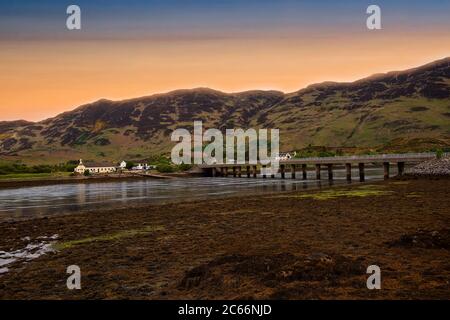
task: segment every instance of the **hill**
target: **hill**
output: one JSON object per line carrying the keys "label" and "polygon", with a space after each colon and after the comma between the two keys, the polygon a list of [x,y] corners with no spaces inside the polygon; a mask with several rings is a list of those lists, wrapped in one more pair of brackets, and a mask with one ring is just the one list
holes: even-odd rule
{"label": "hill", "polygon": [[205,88],[178,91],[121,101],[100,100],[36,123],[21,120],[0,122],[0,154],[4,160],[22,160],[26,162],[60,162],[71,159],[137,159],[168,152],[173,146],[170,137],[171,131],[179,127],[192,128],[193,120],[203,120],[205,128],[279,128],[281,132],[281,150],[301,149],[309,145],[346,148],[372,148],[389,151],[420,151],[432,148],[450,146],[450,57],[413,69],[376,75],[350,83],[340,83],[328,82],[312,85],[296,92],[286,94],[278,91],[251,91],[236,93],[226,93]]}

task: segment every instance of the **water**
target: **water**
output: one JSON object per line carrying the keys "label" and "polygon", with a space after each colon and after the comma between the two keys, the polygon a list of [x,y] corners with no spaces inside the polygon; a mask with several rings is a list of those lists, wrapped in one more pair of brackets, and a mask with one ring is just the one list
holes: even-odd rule
{"label": "water", "polygon": [[[327,179],[327,173],[325,169],[322,173],[322,181],[315,180],[315,171],[308,172],[308,181],[301,180],[301,172],[297,174],[297,179],[291,179],[290,173],[286,172],[286,179],[281,179],[279,174],[275,179],[249,178],[245,177],[239,178],[212,178],[208,177],[190,178],[179,178],[159,180],[150,179],[121,181],[97,183],[82,183],[51,185],[0,190],[0,220],[6,220],[39,217],[102,208],[116,208],[125,207],[131,204],[156,204],[199,199],[227,197],[235,195],[256,194],[275,192],[317,189],[331,184]],[[379,168],[365,168],[366,181],[382,180],[384,172]],[[332,185],[340,185],[348,183],[345,178],[345,169],[335,170]],[[352,171],[353,183],[357,183],[359,175],[357,169]]]}
{"label": "water", "polygon": [[0,251],[0,275],[9,272],[9,269],[12,264],[16,264],[18,262],[28,262],[48,253],[55,251],[52,246],[52,245],[59,236],[56,234],[50,237],[45,236],[39,237],[33,241],[28,237],[23,238],[22,241],[28,243],[24,248],[15,250],[10,252],[4,251]]}

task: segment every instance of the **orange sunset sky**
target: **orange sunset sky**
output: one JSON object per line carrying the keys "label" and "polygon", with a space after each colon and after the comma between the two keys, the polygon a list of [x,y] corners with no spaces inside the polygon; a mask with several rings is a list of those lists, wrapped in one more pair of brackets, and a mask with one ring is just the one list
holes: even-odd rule
{"label": "orange sunset sky", "polygon": [[[25,21],[18,10],[9,12],[8,18],[1,23],[0,49],[0,120],[24,119],[38,121],[72,109],[82,104],[104,98],[116,100],[136,97],[183,88],[207,87],[228,92],[233,92],[254,89],[270,89],[292,92],[313,83],[325,81],[352,81],[375,73],[406,69],[450,56],[450,33],[448,28],[427,24],[427,20],[421,21],[415,29],[401,22],[412,22],[406,18],[390,22],[388,13],[382,30],[370,31],[365,28],[364,5],[354,8],[362,13],[352,20],[338,19],[334,24],[327,20],[308,21],[304,26],[293,23],[281,23],[291,18],[280,13],[281,17],[267,26],[262,12],[256,19],[244,24],[214,25],[211,29],[207,28],[209,21],[203,21],[198,25],[192,22],[184,29],[182,25],[166,27],[165,32],[143,32],[148,26],[125,24],[127,31],[115,33],[106,27],[86,24],[86,30],[72,32],[65,30],[52,34],[50,24],[45,25],[42,34],[35,30],[41,25],[16,27],[14,23],[18,20]],[[63,13],[61,20],[64,28],[65,17]],[[345,8],[354,9],[349,2]],[[402,11],[394,11],[400,16]]]}

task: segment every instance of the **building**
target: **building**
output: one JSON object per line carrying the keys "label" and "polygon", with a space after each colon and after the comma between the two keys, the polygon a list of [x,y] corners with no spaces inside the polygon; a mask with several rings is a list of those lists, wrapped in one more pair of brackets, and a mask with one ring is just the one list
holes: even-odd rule
{"label": "building", "polygon": [[127,165],[128,164],[124,161],[122,161],[121,163],[120,161],[119,168],[120,169],[125,169]]}
{"label": "building", "polygon": [[296,156],[296,152],[279,152],[278,156],[275,159],[279,161],[289,160],[290,159]]}
{"label": "building", "polygon": [[88,171],[92,174],[102,174],[111,173],[116,171],[116,167],[113,165],[106,163],[99,163],[89,162],[85,164],[83,162],[81,158],[80,161],[78,165],[74,170],[75,173],[84,174],[86,170],[87,171]]}
{"label": "building", "polygon": [[132,167],[131,170],[137,171],[144,170],[144,165],[143,165],[140,163],[136,164],[138,165]]}
{"label": "building", "polygon": [[152,165],[148,165],[147,163],[138,163],[137,165],[131,168],[131,170],[136,170],[138,171],[154,169],[156,167]]}

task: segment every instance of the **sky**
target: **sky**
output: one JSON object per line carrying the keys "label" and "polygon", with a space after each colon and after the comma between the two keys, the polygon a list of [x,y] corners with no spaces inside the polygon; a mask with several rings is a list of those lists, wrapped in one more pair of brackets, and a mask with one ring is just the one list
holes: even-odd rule
{"label": "sky", "polygon": [[[291,0],[155,0],[142,1],[47,0],[0,1],[0,121],[22,119],[38,121],[102,98],[117,100],[143,96],[179,89],[205,87],[230,92],[258,89],[293,92],[314,83],[326,81],[352,81],[377,73],[406,69],[450,56],[450,0],[370,0],[311,1]],[[366,9],[372,3],[381,7],[382,30],[368,30],[366,26]],[[81,9],[81,30],[67,30],[66,25],[66,7],[76,3]]]}

